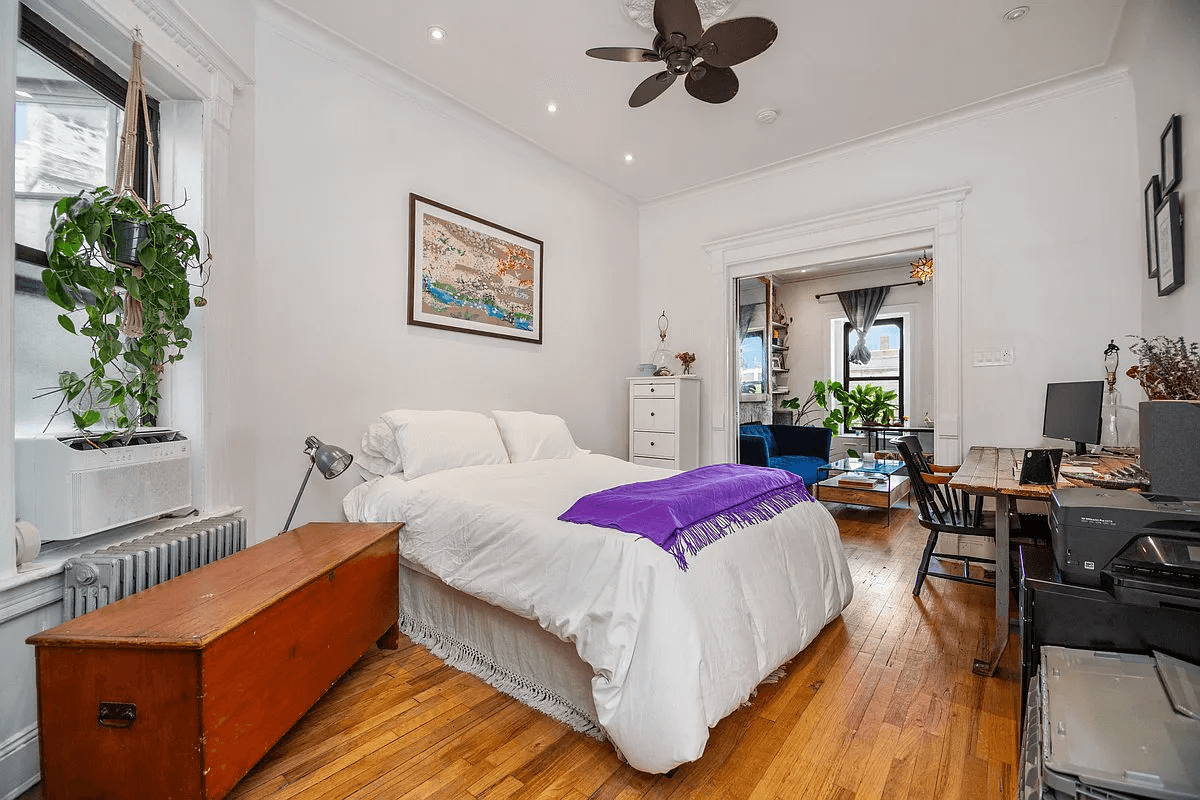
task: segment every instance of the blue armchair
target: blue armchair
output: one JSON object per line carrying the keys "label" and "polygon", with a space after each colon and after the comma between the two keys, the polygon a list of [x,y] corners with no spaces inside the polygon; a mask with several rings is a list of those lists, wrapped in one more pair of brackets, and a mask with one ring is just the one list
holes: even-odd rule
{"label": "blue armchair", "polygon": [[765,466],[787,470],[801,476],[808,487],[824,477],[819,474],[820,468],[829,463],[832,431],[824,427],[777,425],[763,425],[756,422],[740,426],[740,463],[750,465]]}

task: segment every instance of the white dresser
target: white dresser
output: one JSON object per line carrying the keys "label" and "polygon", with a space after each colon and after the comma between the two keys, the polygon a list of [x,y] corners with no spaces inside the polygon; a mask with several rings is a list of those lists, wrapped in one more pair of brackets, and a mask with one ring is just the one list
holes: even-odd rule
{"label": "white dresser", "polygon": [[629,445],[630,461],[639,464],[682,470],[699,467],[699,411],[700,377],[687,376],[629,378],[629,414],[630,424]]}

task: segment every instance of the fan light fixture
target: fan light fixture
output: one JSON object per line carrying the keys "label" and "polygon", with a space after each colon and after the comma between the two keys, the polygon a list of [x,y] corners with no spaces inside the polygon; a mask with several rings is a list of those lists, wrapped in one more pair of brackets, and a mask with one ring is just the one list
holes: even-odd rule
{"label": "fan light fixture", "polygon": [[[655,27],[653,18],[654,8],[654,0],[619,0],[620,5],[627,16],[634,22],[647,30],[654,31]],[[701,18],[702,24],[707,28],[726,15],[736,4],[738,0],[697,0],[697,5]]]}
{"label": "fan light fixture", "polygon": [[934,263],[924,250],[922,256],[910,264],[911,269],[910,273],[910,277],[916,280],[922,285],[926,282],[934,277]]}

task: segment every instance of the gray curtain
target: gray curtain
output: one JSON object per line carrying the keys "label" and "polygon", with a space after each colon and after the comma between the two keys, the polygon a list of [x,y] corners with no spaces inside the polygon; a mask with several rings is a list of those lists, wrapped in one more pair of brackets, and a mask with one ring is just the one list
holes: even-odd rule
{"label": "gray curtain", "polygon": [[874,323],[890,291],[889,286],[883,286],[838,293],[838,297],[847,316],[858,337],[856,345],[851,352],[848,359],[850,363],[865,365],[871,360],[871,353],[865,342],[866,335]]}
{"label": "gray curtain", "polygon": [[739,349],[747,333],[756,307],[761,304],[742,305],[739,310],[738,331],[738,338],[737,340]]}

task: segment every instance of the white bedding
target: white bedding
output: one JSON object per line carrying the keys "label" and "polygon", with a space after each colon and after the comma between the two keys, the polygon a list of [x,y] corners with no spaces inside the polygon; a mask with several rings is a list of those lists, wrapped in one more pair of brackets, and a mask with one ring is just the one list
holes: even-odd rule
{"label": "white bedding", "polygon": [[673,473],[600,455],[580,455],[573,458],[451,469],[409,481],[389,475],[356,487],[344,498],[344,509],[350,521],[401,521],[400,553],[452,587],[537,622],[548,631],[571,644],[593,670],[592,691],[600,725],[628,762],[639,770],[657,774],[702,756],[710,728],[745,701],[762,679],[805,647],[849,602],[854,591],[835,521],[818,502],[802,502],[764,523],[737,530],[689,557],[689,571],[681,571],[672,557],[650,541],[614,530],[557,521],[557,517],[585,494],[621,484],[662,478]]}

